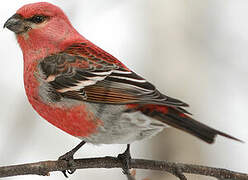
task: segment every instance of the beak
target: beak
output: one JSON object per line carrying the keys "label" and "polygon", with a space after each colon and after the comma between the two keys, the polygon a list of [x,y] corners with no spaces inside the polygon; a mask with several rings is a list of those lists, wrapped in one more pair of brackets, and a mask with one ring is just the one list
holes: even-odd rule
{"label": "beak", "polygon": [[5,28],[5,27],[14,32],[17,34],[19,34],[27,31],[29,29],[25,26],[24,19],[21,15],[17,14],[14,14],[13,16],[8,19],[5,23],[3,27]]}

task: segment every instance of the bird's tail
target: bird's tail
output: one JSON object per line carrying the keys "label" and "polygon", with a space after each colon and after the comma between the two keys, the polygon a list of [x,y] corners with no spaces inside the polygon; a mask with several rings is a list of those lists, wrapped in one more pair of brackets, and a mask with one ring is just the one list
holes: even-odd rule
{"label": "bird's tail", "polygon": [[180,129],[193,135],[210,144],[214,142],[216,136],[218,135],[241,142],[244,142],[239,139],[220,131],[210,127],[191,118],[188,112],[182,108],[178,107],[170,107],[161,105],[157,105],[145,104],[147,105],[129,106],[132,107],[131,111],[140,111],[144,114],[160,121],[172,127]]}
{"label": "bird's tail", "polygon": [[216,136],[219,135],[223,136],[227,138],[235,140],[240,142],[244,142],[239,139],[225,133],[217,130],[208,126],[193,119],[189,116],[184,113],[181,112],[176,109],[172,108],[171,107],[167,113],[158,113],[159,120],[173,127],[180,129],[189,133],[199,138],[208,143],[213,143]]}

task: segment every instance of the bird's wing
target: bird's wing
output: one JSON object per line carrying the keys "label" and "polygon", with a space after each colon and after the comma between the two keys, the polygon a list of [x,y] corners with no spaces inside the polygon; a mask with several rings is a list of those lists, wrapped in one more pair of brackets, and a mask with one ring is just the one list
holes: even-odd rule
{"label": "bird's wing", "polygon": [[180,106],[187,106],[187,104],[179,100],[163,95],[150,83],[127,68],[114,57],[92,44],[86,43],[82,43],[78,44],[74,44],[69,47],[63,52],[51,55],[41,60],[39,65],[39,69],[42,74],[42,79],[47,82],[60,97],[69,98],[78,100],[98,103],[117,104],[128,104],[132,103],[155,104],[165,105],[178,107],[180,110]]}

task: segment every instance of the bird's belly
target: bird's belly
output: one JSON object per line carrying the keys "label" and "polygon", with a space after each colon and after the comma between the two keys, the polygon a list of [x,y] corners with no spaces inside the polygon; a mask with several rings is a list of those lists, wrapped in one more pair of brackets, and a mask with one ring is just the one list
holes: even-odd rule
{"label": "bird's belly", "polygon": [[166,126],[164,124],[145,115],[140,112],[134,112],[130,113],[125,111],[127,106],[123,105],[115,105],[93,104],[91,103],[87,105],[96,111],[93,113],[96,114],[97,118],[101,120],[103,124],[97,128],[96,132],[87,137],[78,137],[81,139],[94,144],[127,144],[137,140],[141,140],[145,138],[150,137],[156,134],[162,130]]}

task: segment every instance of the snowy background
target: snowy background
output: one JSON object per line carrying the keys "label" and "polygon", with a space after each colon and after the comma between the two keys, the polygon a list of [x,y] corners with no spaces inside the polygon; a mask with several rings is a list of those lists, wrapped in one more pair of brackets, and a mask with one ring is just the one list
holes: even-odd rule
{"label": "snowy background", "polygon": [[[192,105],[188,110],[194,114],[194,118],[209,125],[248,142],[248,120],[247,116],[248,100],[248,1],[244,0],[79,0],[51,0],[51,2],[61,7],[69,17],[76,29],[88,39],[115,56],[136,72],[155,84],[163,92],[170,96],[178,98]],[[23,68],[22,53],[15,40],[13,33],[5,29],[0,29],[1,48],[0,75],[0,123],[0,166],[45,160],[56,159],[77,144],[79,140],[54,127],[37,115],[29,104],[25,95],[22,76]],[[242,144],[218,136],[215,144],[209,145],[189,135],[174,129],[167,129],[154,138],[134,143],[131,148],[133,158],[143,158],[190,163],[219,167],[248,173],[247,165],[248,157],[248,143]],[[92,169],[88,170],[79,170],[69,178],[73,180],[85,179],[90,180],[102,179],[111,180],[126,180],[119,169]],[[85,145],[76,155],[76,157],[114,156],[125,150],[125,145]],[[0,10],[0,24],[2,24],[24,4],[38,1],[32,0],[9,0],[1,3]],[[148,177],[152,180],[177,179],[165,173],[149,171],[137,170],[137,180]],[[52,173],[50,177],[28,176],[23,176],[8,178],[10,180],[40,180],[49,179],[53,180],[64,179],[62,173]],[[189,179],[212,179],[200,176],[189,176]]]}

